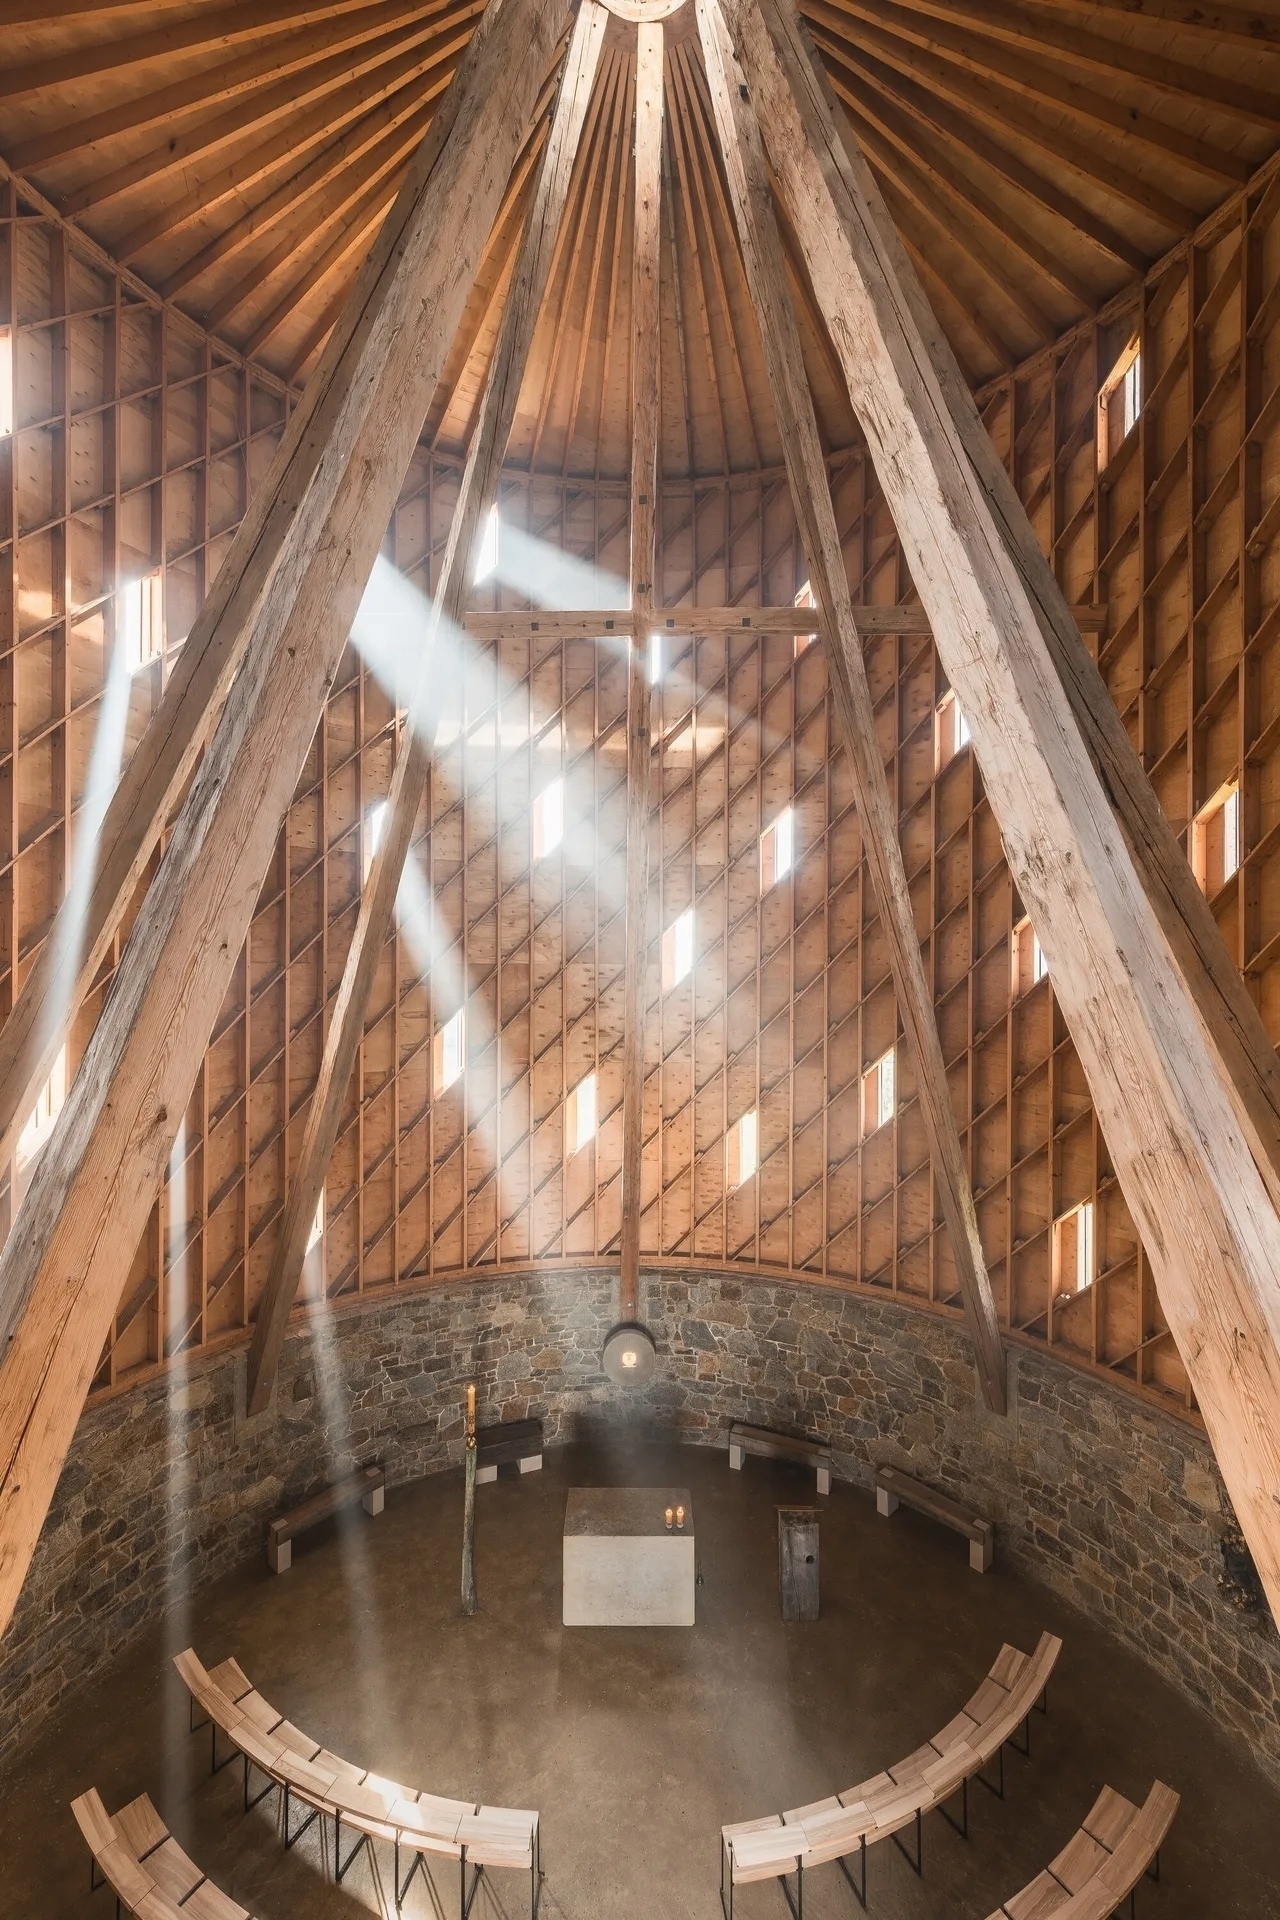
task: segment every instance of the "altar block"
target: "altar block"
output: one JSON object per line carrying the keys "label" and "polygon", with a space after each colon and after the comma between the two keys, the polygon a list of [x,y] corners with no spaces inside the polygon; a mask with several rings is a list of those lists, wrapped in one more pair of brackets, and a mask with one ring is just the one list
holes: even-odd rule
{"label": "altar block", "polygon": [[[567,1626],[691,1626],[695,1624],[695,1552],[692,1501],[688,1488],[575,1488],[568,1492],[563,1541],[563,1624]],[[664,1511],[684,1507],[684,1530],[666,1531]]]}

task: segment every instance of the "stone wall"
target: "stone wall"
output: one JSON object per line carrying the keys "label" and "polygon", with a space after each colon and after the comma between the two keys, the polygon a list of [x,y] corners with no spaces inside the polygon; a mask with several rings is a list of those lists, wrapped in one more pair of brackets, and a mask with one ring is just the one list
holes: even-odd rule
{"label": "stone wall", "polygon": [[478,1378],[482,1422],[540,1414],[552,1445],[588,1433],[593,1424],[632,1421],[659,1435],[718,1445],[731,1418],[805,1427],[830,1436],[839,1477],[868,1486],[876,1464],[895,1462],[967,1499],[997,1520],[999,1556],[1089,1610],[1225,1725],[1238,1730],[1267,1771],[1280,1778],[1280,1646],[1268,1613],[1234,1607],[1220,1580],[1232,1518],[1209,1447],[1192,1429],[1065,1365],[1024,1351],[1011,1357],[1012,1415],[1001,1421],[981,1409],[964,1333],[936,1317],[823,1287],[672,1273],[648,1282],[648,1319],[659,1345],[658,1368],[642,1397],[616,1391],[598,1368],[601,1344],[613,1317],[614,1278],[582,1271],[439,1286],[386,1304],[331,1311],[315,1338],[295,1331],[287,1344],[271,1409],[244,1419],[244,1354],[211,1357],[90,1407],[83,1417],[11,1629],[0,1647],[0,1760],[29,1739],[62,1697],[174,1598],[179,1578],[199,1584],[261,1551],[265,1520],[356,1462],[380,1458],[392,1483],[435,1471],[460,1456],[462,1382]]}

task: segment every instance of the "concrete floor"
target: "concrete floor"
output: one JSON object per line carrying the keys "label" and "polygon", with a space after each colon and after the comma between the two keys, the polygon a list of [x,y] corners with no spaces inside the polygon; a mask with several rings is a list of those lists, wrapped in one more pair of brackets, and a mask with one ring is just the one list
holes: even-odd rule
{"label": "concrete floor", "polygon": [[[341,1888],[331,1886],[316,1827],[288,1854],[276,1834],[275,1795],[245,1818],[238,1766],[209,1777],[208,1734],[187,1735],[187,1699],[168,1669],[168,1652],[190,1640],[209,1665],[234,1652],[268,1699],[334,1751],[395,1778],[445,1794],[542,1810],[547,1920],[715,1920],[719,1824],[837,1791],[907,1753],[953,1715],[1006,1639],[1028,1649],[1045,1626],[1065,1637],[1047,1719],[1035,1719],[1033,1758],[1007,1757],[1005,1802],[973,1789],[968,1844],[933,1817],[924,1824],[924,1879],[887,1843],[869,1857],[871,1912],[896,1919],[981,1920],[1036,1873],[1075,1829],[1103,1781],[1140,1799],[1157,1773],[1184,1796],[1157,1885],[1139,1890],[1138,1915],[1158,1920],[1273,1920],[1280,1911],[1280,1800],[1243,1752],[1086,1619],[999,1566],[985,1578],[968,1572],[964,1542],[906,1511],[882,1522],[869,1495],[840,1486],[821,1504],[822,1620],[811,1627],[780,1622],[776,1589],[776,1503],[815,1498],[799,1470],[752,1460],[731,1476],[723,1452],[619,1445],[552,1452],[544,1472],[478,1489],[478,1617],[466,1621],[458,1606],[461,1474],[394,1490],[381,1517],[317,1532],[296,1546],[292,1571],[276,1578],[258,1563],[223,1580],[145,1634],[0,1782],[5,1842],[0,1869],[0,1912],[9,1920],[112,1914],[109,1894],[88,1895],[87,1857],[66,1804],[93,1783],[112,1809],[145,1788],[203,1869],[263,1920],[318,1920],[387,1910],[390,1863],[361,1860]],[[566,1487],[625,1481],[692,1488],[701,1580],[694,1630],[563,1630],[560,1623],[560,1539]],[[476,1920],[527,1913],[527,1881],[496,1874],[476,1898]],[[858,1913],[834,1867],[807,1880],[809,1920]],[[746,1920],[788,1920],[777,1885],[745,1889],[736,1911]],[[450,1869],[439,1875],[444,1920],[457,1913],[456,1882]],[[434,1911],[420,1880],[405,1913]]]}

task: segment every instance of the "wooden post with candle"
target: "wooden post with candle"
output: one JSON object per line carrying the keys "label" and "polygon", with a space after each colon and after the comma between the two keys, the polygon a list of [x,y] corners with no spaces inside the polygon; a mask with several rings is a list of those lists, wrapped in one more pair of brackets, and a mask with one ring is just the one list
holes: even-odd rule
{"label": "wooden post with candle", "polygon": [[476,1452],[475,1383],[467,1384],[466,1396],[465,1495],[463,1552],[461,1589],[463,1611],[472,1616],[478,1610],[474,1573],[474,1522],[475,1514]]}

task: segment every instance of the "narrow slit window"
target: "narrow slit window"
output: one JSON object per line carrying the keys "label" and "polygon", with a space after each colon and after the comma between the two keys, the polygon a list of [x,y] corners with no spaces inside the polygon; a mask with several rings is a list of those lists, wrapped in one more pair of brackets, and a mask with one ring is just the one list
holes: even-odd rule
{"label": "narrow slit window", "polygon": [[727,1185],[730,1191],[738,1190],[755,1175],[758,1165],[758,1111],[752,1108],[740,1116],[730,1129],[726,1139],[726,1171]]}
{"label": "narrow slit window", "polygon": [[314,1287],[318,1296],[323,1297],[327,1287],[325,1235],[326,1214],[325,1191],[322,1187],[312,1221],[310,1225],[304,1258],[304,1274],[309,1284]]}
{"label": "narrow slit window", "polygon": [[939,773],[971,742],[967,720],[953,690],[949,689],[935,708],[935,773]]}
{"label": "narrow slit window", "polygon": [[500,525],[496,504],[490,511],[484,523],[477,558],[474,579],[476,583],[483,582],[496,572],[499,562],[499,535]]}
{"label": "narrow slit window", "polygon": [[1011,991],[1014,999],[1019,998],[1048,976],[1048,965],[1042,948],[1029,917],[1024,916],[1013,928],[1011,972]]}
{"label": "narrow slit window", "polygon": [[660,682],[664,669],[664,655],[663,634],[659,631],[652,631],[649,638],[648,657],[648,675],[651,686]]}
{"label": "narrow slit window", "polygon": [[388,804],[384,801],[378,803],[367,812],[365,819],[363,862],[363,879],[367,882],[385,825]]}
{"label": "narrow slit window", "polygon": [[[817,604],[810,580],[806,579],[796,593],[794,603],[797,609],[816,608]],[[795,634],[794,650],[797,657],[809,647],[818,637],[817,631]]]}
{"label": "narrow slit window", "polygon": [[1053,1227],[1052,1265],[1055,1296],[1079,1294],[1092,1285],[1096,1277],[1094,1202],[1087,1200],[1055,1219]]}
{"label": "narrow slit window", "polygon": [[433,1077],[435,1094],[439,1096],[456,1083],[463,1074],[465,1062],[465,1009],[460,1009],[435,1033],[434,1044]]}
{"label": "narrow slit window", "polygon": [[570,1092],[566,1105],[566,1130],[567,1150],[571,1155],[580,1151],[593,1139],[597,1129],[597,1098],[596,1075],[592,1071]]}
{"label": "narrow slit window", "polygon": [[665,931],[662,942],[662,971],[663,991],[670,991],[692,972],[694,953],[694,917],[692,909],[687,909]]}
{"label": "narrow slit window", "polygon": [[1239,783],[1233,780],[1222,787],[1193,819],[1191,834],[1192,865],[1198,884],[1210,899],[1237,873],[1241,858],[1241,817]]}
{"label": "narrow slit window", "polygon": [[13,335],[9,328],[0,328],[0,439],[12,435],[15,426],[14,403],[14,362]]}
{"label": "narrow slit window", "polygon": [[1139,418],[1142,402],[1142,363],[1136,335],[1121,353],[1099,391],[1097,422],[1097,464],[1100,472],[1121,448]]}
{"label": "narrow slit window", "polygon": [[14,1171],[20,1195],[25,1189],[35,1165],[51,1135],[65,1100],[67,1087],[67,1072],[66,1049],[65,1044],[59,1052],[51,1072],[18,1138],[14,1158]]}
{"label": "narrow slit window", "polygon": [[762,891],[767,891],[790,871],[794,863],[794,811],[790,806],[782,811],[760,837],[760,879]]}
{"label": "narrow slit window", "polygon": [[894,1118],[896,1098],[896,1049],[890,1049],[865,1071],[862,1078],[862,1117],[864,1138],[875,1132]]}
{"label": "narrow slit window", "polygon": [[564,827],[564,792],[562,779],[558,778],[535,797],[533,808],[532,833],[532,854],[535,861],[545,858],[562,843]]}
{"label": "narrow slit window", "polygon": [[306,1252],[309,1256],[317,1246],[322,1243],[325,1229],[325,1193],[322,1187],[308,1234]]}
{"label": "narrow slit window", "polygon": [[158,568],[123,583],[118,596],[120,628],[126,666],[130,675],[138,673],[163,653],[163,593],[162,578]]}

